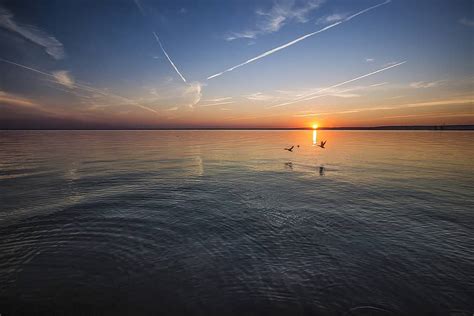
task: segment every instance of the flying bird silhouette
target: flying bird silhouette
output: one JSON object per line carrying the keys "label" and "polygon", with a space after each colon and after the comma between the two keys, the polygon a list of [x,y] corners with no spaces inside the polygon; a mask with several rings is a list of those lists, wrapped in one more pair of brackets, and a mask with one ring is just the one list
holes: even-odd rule
{"label": "flying bird silhouette", "polygon": [[327,139],[326,141],[321,141],[319,146],[318,144],[318,147],[320,147],[324,149],[325,147],[325,143],[326,145]]}
{"label": "flying bird silhouette", "polygon": [[284,150],[286,150],[290,152],[292,152],[294,147],[294,145],[289,148],[284,148]]}

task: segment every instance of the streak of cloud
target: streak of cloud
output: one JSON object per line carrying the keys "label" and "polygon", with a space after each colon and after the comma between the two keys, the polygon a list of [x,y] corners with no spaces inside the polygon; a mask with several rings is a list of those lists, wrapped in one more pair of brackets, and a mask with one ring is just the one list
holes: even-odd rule
{"label": "streak of cloud", "polygon": [[468,98],[440,100],[435,101],[421,102],[411,103],[389,106],[371,107],[332,112],[313,113],[301,114],[296,114],[292,116],[299,117],[324,116],[330,115],[345,114],[351,114],[370,111],[393,110],[408,108],[426,107],[439,106],[464,105],[471,105],[473,97],[468,97]]}
{"label": "streak of cloud", "polygon": [[437,80],[439,81],[428,82],[422,81],[409,83],[411,84],[409,85],[411,88],[420,89],[437,87],[444,83],[446,81],[444,80]]}
{"label": "streak of cloud", "polygon": [[388,82],[380,82],[382,83],[378,83],[370,85],[370,87],[375,87],[382,86],[388,84]]}
{"label": "streak of cloud", "polygon": [[152,32],[160,47],[166,57],[174,69],[181,78],[185,84],[186,83],[187,83],[186,79],[184,77],[180,72],[171,59],[165,50],[159,38],[156,33],[157,32]]}
{"label": "streak of cloud", "polygon": [[31,42],[44,48],[47,54],[58,60],[64,58],[65,54],[64,51],[63,44],[54,37],[48,34],[35,26],[22,24],[15,21],[12,13],[6,9],[0,6],[0,27],[5,29],[22,37]]}
{"label": "streak of cloud", "polygon": [[217,98],[213,99],[201,100],[204,102],[219,102],[226,101],[232,99],[232,97],[220,97],[222,98]]}
{"label": "streak of cloud", "polygon": [[305,35],[298,38],[287,43],[272,49],[237,65],[229,68],[223,71],[207,77],[208,80],[215,78],[223,74],[234,70],[245,65],[270,55],[281,50],[293,45],[308,38],[325,31],[338,25],[348,21],[359,15],[369,11],[383,5],[388,4],[392,0],[387,0],[387,1],[363,10],[356,13],[348,17],[341,21],[334,23],[319,30]]}
{"label": "streak of cloud", "polygon": [[310,93],[302,96],[294,100],[287,102],[275,105],[269,107],[267,108],[272,108],[279,107],[296,103],[302,101],[312,100],[312,99],[320,97],[320,96],[316,95],[322,92],[330,90],[361,79],[368,77],[387,70],[404,64],[407,62],[403,61],[383,68],[363,75],[331,86],[324,88],[320,89],[315,92]]}
{"label": "streak of cloud", "polygon": [[[158,112],[148,107],[142,105],[130,99],[108,92],[98,89],[91,87],[87,85],[76,83],[70,83],[70,87],[79,89],[84,91],[97,93],[106,96],[115,98],[121,100],[126,103],[136,106],[151,112],[158,113]],[[58,81],[57,77],[53,74],[49,73],[30,67],[1,58],[0,57],[0,61],[22,68],[48,77],[54,78],[56,82]]]}
{"label": "streak of cloud", "polygon": [[5,103],[17,106],[31,107],[35,107],[39,106],[38,104],[33,101],[13,94],[5,92],[0,90],[0,103]]}
{"label": "streak of cloud", "polygon": [[139,0],[134,0],[134,2],[138,9],[144,17],[146,15],[145,11]]}
{"label": "streak of cloud", "polygon": [[199,107],[204,107],[215,106],[220,105],[231,104],[235,102],[233,101],[228,101],[226,102],[221,102],[206,104],[199,104]]}

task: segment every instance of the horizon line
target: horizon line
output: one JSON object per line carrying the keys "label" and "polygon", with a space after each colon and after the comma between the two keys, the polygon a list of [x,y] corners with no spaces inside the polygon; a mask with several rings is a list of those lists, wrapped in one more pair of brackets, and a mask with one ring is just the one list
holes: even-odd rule
{"label": "horizon line", "polygon": [[391,125],[369,126],[347,126],[325,127],[319,127],[315,129],[311,127],[160,127],[152,128],[148,127],[124,128],[71,128],[67,129],[63,128],[0,128],[0,131],[82,131],[86,130],[95,131],[133,131],[137,130],[141,131],[166,130],[170,131],[174,130],[178,131],[207,130],[439,130],[459,130],[474,131],[474,124],[453,124],[449,125]]}

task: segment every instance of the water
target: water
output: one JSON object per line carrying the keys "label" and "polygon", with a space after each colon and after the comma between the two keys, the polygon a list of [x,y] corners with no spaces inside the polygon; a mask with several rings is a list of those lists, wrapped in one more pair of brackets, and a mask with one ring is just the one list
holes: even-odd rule
{"label": "water", "polygon": [[[4,131],[0,133],[0,311],[2,315],[51,313],[62,314],[114,314],[285,315],[396,315],[401,314],[470,315],[474,310],[474,161],[473,132],[377,132],[293,131]],[[325,150],[312,144],[321,140],[328,140]],[[293,153],[284,151],[284,147],[298,144]]]}

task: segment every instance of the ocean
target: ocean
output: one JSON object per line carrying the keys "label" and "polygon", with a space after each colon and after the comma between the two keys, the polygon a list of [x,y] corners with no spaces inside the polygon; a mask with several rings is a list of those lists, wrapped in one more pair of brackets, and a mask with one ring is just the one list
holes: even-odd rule
{"label": "ocean", "polygon": [[[189,131],[0,131],[0,315],[42,314],[55,315],[386,315],[471,315],[474,311],[474,159],[473,132],[437,131]],[[327,140],[325,149],[315,146],[322,140]],[[294,145],[293,152],[283,150]]]}

